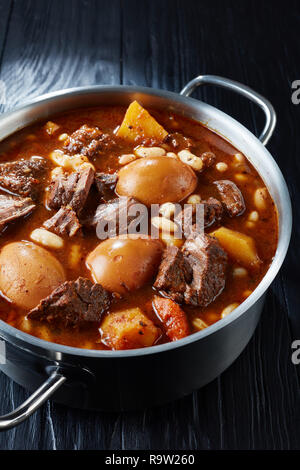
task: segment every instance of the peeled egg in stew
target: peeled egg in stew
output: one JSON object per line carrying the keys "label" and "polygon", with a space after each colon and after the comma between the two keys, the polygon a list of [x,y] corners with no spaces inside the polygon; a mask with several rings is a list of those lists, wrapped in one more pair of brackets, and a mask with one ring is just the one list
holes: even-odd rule
{"label": "peeled egg in stew", "polygon": [[196,187],[197,183],[197,177],[193,170],[188,166],[177,159],[166,157],[154,157],[150,158],[141,158],[130,163],[119,170],[116,191],[118,195],[123,196],[133,197],[146,205],[157,204],[161,204],[165,202],[178,202],[182,200],[192,193]]}
{"label": "peeled egg in stew", "polygon": [[160,262],[163,248],[163,246],[160,240],[147,238],[134,237],[130,236],[121,236],[108,239],[100,243],[87,257],[86,262],[87,266],[90,271],[95,282],[99,283],[109,291],[121,294],[140,288],[142,286],[154,276]]}
{"label": "peeled egg in stew", "polygon": [[30,242],[22,241],[10,243],[4,246],[0,253],[0,289],[7,299],[19,306],[25,309],[31,309],[38,305],[41,300],[46,297],[57,287],[66,280],[64,269],[59,261],[50,253],[45,249]]}

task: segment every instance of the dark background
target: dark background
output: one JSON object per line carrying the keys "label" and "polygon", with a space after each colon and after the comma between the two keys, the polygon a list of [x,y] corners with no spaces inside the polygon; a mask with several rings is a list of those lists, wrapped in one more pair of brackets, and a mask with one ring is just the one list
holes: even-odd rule
{"label": "dark background", "polygon": [[[49,91],[80,85],[109,84],[144,85],[178,92],[191,79],[199,74],[218,74],[243,82],[265,96],[273,103],[278,115],[277,129],[268,147],[281,168],[288,184],[293,204],[294,220],[293,240],[284,266],[268,293],[263,315],[252,341],[233,366],[208,386],[177,402],[164,407],[136,413],[111,414],[74,410],[49,402],[25,423],[16,429],[0,434],[0,449],[300,449],[300,423],[298,370],[291,362],[291,339],[300,338],[299,290],[300,236],[299,211],[300,107],[291,103],[291,83],[300,78],[300,1],[279,1],[145,0],[0,0],[0,78],[7,84],[7,103],[0,111],[6,110],[33,97]],[[261,112],[244,100],[220,89],[206,87],[196,96],[224,110],[235,117],[257,134],[264,124]],[[1,373],[0,378],[0,414],[7,412],[25,399],[28,393]]]}

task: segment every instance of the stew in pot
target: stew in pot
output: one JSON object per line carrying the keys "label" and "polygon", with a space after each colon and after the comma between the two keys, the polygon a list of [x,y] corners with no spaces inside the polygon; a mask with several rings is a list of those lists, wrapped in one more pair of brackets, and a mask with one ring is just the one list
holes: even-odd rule
{"label": "stew in pot", "polygon": [[275,253],[278,233],[277,210],[264,182],[245,156],[225,140],[201,124],[170,112],[143,108],[136,100],[127,108],[111,106],[77,109],[53,117],[51,121],[35,124],[0,143],[0,318],[14,327],[46,340],[66,345],[90,349],[133,349],[174,341],[205,328],[228,315],[250,295],[266,273]]}

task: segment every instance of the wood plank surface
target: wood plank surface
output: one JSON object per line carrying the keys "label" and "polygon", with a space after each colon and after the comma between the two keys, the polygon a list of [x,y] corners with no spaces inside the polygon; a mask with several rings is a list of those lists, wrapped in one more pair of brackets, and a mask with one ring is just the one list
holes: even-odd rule
{"label": "wood plank surface", "polygon": [[[207,73],[221,75],[243,82],[265,96],[273,103],[278,115],[277,128],[268,147],[284,173],[291,193],[294,213],[294,227],[292,244],[284,266],[268,293],[262,319],[251,342],[235,363],[214,382],[189,396],[163,407],[134,413],[99,413],[74,410],[49,402],[25,423],[13,430],[0,434],[0,449],[294,449],[300,447],[300,421],[298,371],[290,360],[292,338],[300,338],[299,290],[300,228],[299,189],[300,173],[299,154],[300,148],[299,129],[300,107],[291,103],[291,82],[300,78],[299,53],[300,4],[296,1],[278,2],[266,1],[162,0],[142,1],[134,0],[50,0],[0,0],[0,78],[8,85],[7,110],[32,97],[50,91],[73,86],[95,84],[121,84],[152,86],[178,92],[194,76]],[[243,99],[219,89],[205,87],[194,95],[205,100],[237,118],[258,135],[263,126],[263,117],[260,111]],[[0,378],[0,414],[6,412],[24,400],[29,394],[1,373]]]}
{"label": "wood plank surface", "polygon": [[[7,37],[7,33],[10,21],[10,18],[12,10],[13,4],[11,0],[6,1],[8,2],[1,2],[0,5],[0,70],[1,66]],[[6,94],[7,88],[4,82],[0,80],[0,113],[3,112],[6,102]]]}

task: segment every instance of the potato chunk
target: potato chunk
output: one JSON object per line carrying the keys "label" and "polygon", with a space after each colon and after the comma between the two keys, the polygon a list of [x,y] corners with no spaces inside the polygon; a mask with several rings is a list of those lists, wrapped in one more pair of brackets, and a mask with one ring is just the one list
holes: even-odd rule
{"label": "potato chunk", "polygon": [[114,350],[119,350],[132,349],[151,346],[154,344],[161,334],[160,329],[156,327],[152,321],[146,317],[142,311],[138,308],[132,308],[125,310],[118,311],[107,315],[103,321],[100,329],[102,341],[103,343]]}
{"label": "potato chunk", "polygon": [[146,138],[153,138],[157,140],[161,141],[169,134],[137,101],[133,101],[129,106],[127,110],[123,121],[117,133],[118,136],[134,142],[137,137]]}
{"label": "potato chunk", "polygon": [[258,256],[253,238],[249,236],[239,232],[229,229],[225,227],[220,227],[220,228],[209,234],[216,237],[221,245],[228,254],[242,264],[249,266],[257,266],[260,264],[260,260]]}

